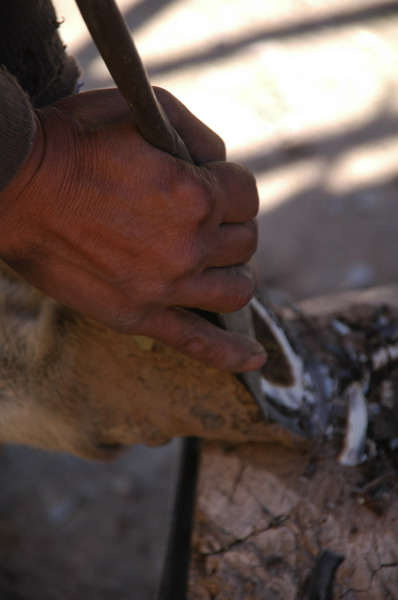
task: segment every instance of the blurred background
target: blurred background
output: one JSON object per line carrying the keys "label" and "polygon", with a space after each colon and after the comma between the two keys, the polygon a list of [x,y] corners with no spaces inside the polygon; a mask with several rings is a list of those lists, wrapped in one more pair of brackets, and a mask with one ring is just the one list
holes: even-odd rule
{"label": "blurred background", "polygon": [[[261,201],[258,259],[261,281],[298,299],[398,281],[398,2],[375,0],[222,0],[118,0],[153,83],[169,89],[198,116],[222,136],[227,144],[229,159],[248,165],[257,177]],[[148,600],[153,597],[162,563],[179,444],[175,442],[159,449],[131,448],[115,464],[103,465],[21,448],[4,448],[0,454],[0,597],[8,599],[72,600],[131,599]],[[76,56],[82,68],[82,91],[112,85],[112,81],[89,36],[72,0],[54,1],[62,26],[60,31],[70,53]]]}

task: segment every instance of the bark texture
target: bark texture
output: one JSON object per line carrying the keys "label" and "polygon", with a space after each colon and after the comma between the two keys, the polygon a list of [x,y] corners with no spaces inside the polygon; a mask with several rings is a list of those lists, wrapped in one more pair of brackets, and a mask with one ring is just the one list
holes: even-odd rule
{"label": "bark texture", "polygon": [[[310,363],[315,360],[333,388],[333,407],[326,431],[303,444],[252,443],[237,446],[208,442],[204,447],[198,488],[188,600],[356,600],[391,600],[398,597],[398,458],[396,449],[398,437],[398,367],[394,353],[397,324],[397,288],[389,288],[313,300],[302,304],[305,314],[289,323]],[[343,466],[339,463],[346,434],[347,400],[346,391],[354,382],[367,381],[363,388],[369,420],[360,464],[354,467]],[[382,363],[376,358],[384,355]]]}
{"label": "bark texture", "polygon": [[[250,444],[237,447],[208,443],[203,450],[188,596],[189,600],[323,600],[343,598],[350,600],[389,600],[397,597],[398,585],[398,480],[396,472],[388,463],[373,461],[355,468],[342,467],[337,462],[335,449],[330,444],[314,445],[305,450],[265,444]],[[325,550],[344,558],[333,579],[327,569],[316,588],[313,579],[316,562]]]}

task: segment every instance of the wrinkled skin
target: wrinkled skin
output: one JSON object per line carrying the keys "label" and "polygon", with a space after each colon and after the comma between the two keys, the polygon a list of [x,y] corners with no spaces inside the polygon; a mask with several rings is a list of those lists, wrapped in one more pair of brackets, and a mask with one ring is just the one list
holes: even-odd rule
{"label": "wrinkled skin", "polygon": [[19,274],[43,292],[69,307],[123,333],[150,336],[202,362],[226,371],[242,371],[259,368],[266,360],[262,347],[248,338],[221,330],[186,308],[197,308],[215,312],[232,312],[246,304],[254,293],[255,275],[248,263],[256,248],[257,236],[255,217],[258,210],[258,196],[253,175],[241,166],[226,162],[223,142],[169,93],[159,89],[157,94],[171,122],[185,142],[197,166],[181,161],[149,145],[134,128],[128,108],[117,90],[101,90],[70,97],[36,111],[37,128],[32,150],[16,176],[0,195],[0,257]]}

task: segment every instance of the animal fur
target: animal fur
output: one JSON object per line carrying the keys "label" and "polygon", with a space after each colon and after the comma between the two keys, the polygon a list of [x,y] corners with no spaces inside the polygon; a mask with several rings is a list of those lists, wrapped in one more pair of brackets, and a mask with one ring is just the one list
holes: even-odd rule
{"label": "animal fur", "polygon": [[2,263],[0,273],[0,442],[20,443],[53,450],[65,451],[92,458],[110,458],[122,446],[137,443],[156,445],[164,443],[174,436],[193,435],[215,439],[238,441],[269,439],[274,433],[273,425],[267,426],[251,396],[235,377],[204,366],[158,343],[114,332],[90,319],[83,317],[45,296],[21,279]]}

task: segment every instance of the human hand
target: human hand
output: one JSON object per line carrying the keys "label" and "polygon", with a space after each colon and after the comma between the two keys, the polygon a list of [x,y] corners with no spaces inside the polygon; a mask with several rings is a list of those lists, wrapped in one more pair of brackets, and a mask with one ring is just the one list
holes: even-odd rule
{"label": "human hand", "polygon": [[164,89],[156,92],[172,124],[185,142],[197,166],[179,160],[149,145],[133,127],[129,110],[117,90],[101,90],[70,97],[37,111],[37,130],[33,149],[16,176],[0,195],[0,257],[24,278],[45,293],[71,308],[123,333],[150,336],[200,361],[223,370],[235,372],[259,368],[265,361],[264,350],[253,339],[221,330],[187,308],[197,308],[214,312],[232,312],[247,304],[256,284],[253,270],[247,263],[255,251],[257,234],[254,218],[258,209],[258,198],[254,178],[245,168],[225,162],[224,143]]}

